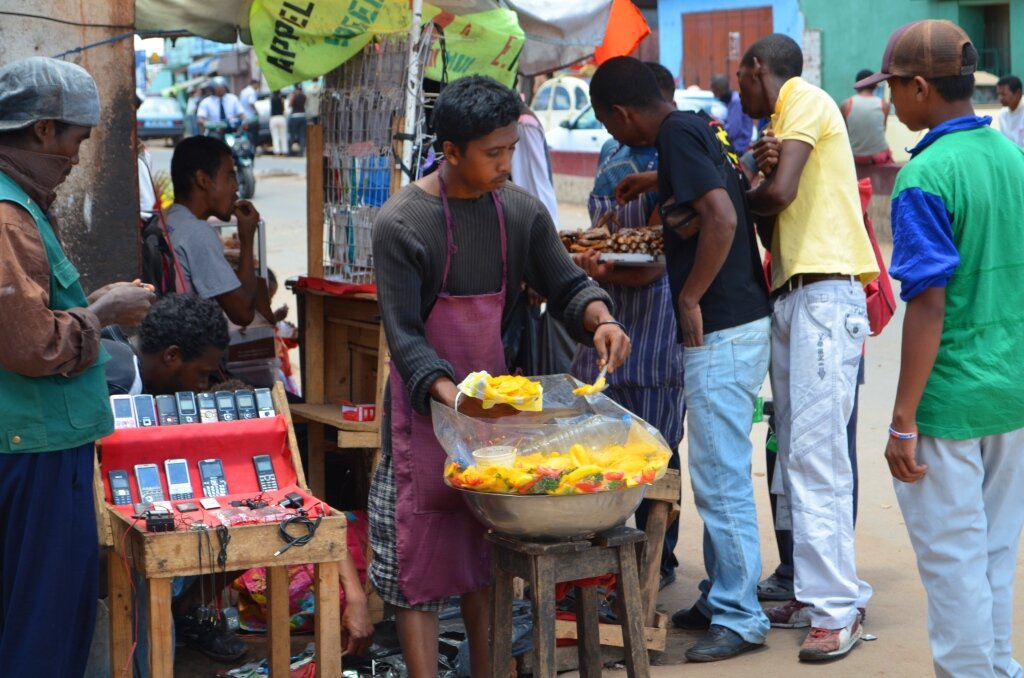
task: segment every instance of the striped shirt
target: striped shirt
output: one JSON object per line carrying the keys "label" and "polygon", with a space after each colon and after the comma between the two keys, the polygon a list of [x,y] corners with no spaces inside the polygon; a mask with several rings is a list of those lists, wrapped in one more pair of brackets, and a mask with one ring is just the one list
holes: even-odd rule
{"label": "striped shirt", "polygon": [[[643,287],[631,287],[613,284],[601,284],[614,303],[618,320],[623,323],[632,343],[630,358],[608,378],[611,385],[619,387],[660,387],[683,386],[682,346],[677,343],[677,333],[673,300],[666,274],[653,283]],[[657,153],[652,149],[633,149],[611,140],[602,149],[599,169],[590,203],[592,220],[596,222],[606,209],[614,209],[614,187],[632,168],[633,172],[654,170],[657,166]],[[596,352],[592,347],[580,346],[574,358],[572,372],[577,378],[592,384],[597,375]],[[623,223],[624,228],[644,225],[657,198],[652,201],[645,195],[633,201],[647,208],[636,219],[639,223]],[[632,203],[621,210],[620,214],[633,215]],[[606,224],[612,233],[619,227],[613,219]]]}

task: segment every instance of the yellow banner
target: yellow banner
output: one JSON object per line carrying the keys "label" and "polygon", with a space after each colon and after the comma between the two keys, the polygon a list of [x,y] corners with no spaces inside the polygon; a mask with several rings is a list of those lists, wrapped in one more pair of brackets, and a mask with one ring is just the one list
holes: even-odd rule
{"label": "yellow banner", "polygon": [[261,67],[269,85],[273,89],[315,78],[332,70],[359,52],[375,35],[410,31],[411,15],[407,0],[254,0],[250,8],[250,29]]}
{"label": "yellow banner", "polygon": [[[408,0],[255,0],[250,9],[250,28],[261,67],[270,87],[276,89],[323,75],[342,64],[357,53],[377,35],[409,31],[412,23]],[[510,87],[514,82],[524,35],[513,10],[502,9],[457,16],[424,2],[423,23],[435,22],[444,29],[448,79],[452,80],[471,74],[489,75]],[[434,40],[426,67],[426,78],[441,80],[443,65],[439,40]]]}

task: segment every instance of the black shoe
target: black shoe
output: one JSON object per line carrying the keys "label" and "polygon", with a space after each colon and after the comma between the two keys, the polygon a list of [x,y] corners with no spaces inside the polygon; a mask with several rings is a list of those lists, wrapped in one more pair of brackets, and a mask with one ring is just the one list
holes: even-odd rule
{"label": "black shoe", "polygon": [[710,628],[711,624],[711,619],[701,612],[695,604],[693,607],[682,609],[672,615],[672,622],[677,627],[689,630],[706,630]]}
{"label": "black shoe", "polygon": [[201,652],[212,659],[222,662],[234,662],[246,654],[248,647],[246,643],[234,633],[223,629],[218,620],[198,619],[190,612],[181,619],[177,626],[177,637],[188,646]]}
{"label": "black shoe", "polygon": [[737,633],[723,626],[713,624],[704,637],[686,650],[685,655],[688,660],[694,662],[712,662],[727,659],[738,655],[744,652],[761,647],[762,645],[746,641]]}

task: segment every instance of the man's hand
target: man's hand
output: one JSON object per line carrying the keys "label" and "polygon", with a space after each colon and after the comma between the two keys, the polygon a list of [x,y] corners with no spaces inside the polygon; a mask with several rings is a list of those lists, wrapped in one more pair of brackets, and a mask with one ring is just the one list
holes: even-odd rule
{"label": "man's hand", "polygon": [[102,326],[118,324],[119,325],[135,326],[141,323],[156,297],[152,286],[136,280],[130,283],[126,282],[114,283],[94,292],[95,300],[90,304],[89,308],[98,318]]}
{"label": "man's hand", "polygon": [[607,323],[598,326],[594,334],[594,345],[598,355],[598,363],[600,367],[608,366],[608,372],[612,373],[625,362],[631,351],[631,342],[628,336],[617,324]]}
{"label": "man's hand", "polygon": [[778,164],[781,153],[781,147],[782,143],[774,134],[773,130],[766,130],[756,143],[752,146],[751,150],[756,160],[759,171],[766,176],[771,176]]}
{"label": "man's hand", "polygon": [[246,200],[239,200],[235,202],[234,211],[237,221],[239,238],[248,238],[251,242],[257,230],[260,218],[260,215],[250,201]]}
{"label": "man's hand", "polygon": [[924,477],[928,469],[927,465],[918,464],[916,458],[917,439],[904,440],[889,436],[885,451],[885,455],[892,477],[905,483],[913,483]]}
{"label": "man's hand", "polygon": [[615,198],[619,204],[625,204],[635,199],[643,193],[657,190],[657,171],[649,171],[631,174],[623,178],[615,188]]}
{"label": "man's hand", "polygon": [[681,294],[677,302],[680,327],[683,339],[684,346],[689,347],[698,347],[704,345],[703,338],[703,322],[702,315],[699,303],[693,303],[685,300]]}
{"label": "man's hand", "polygon": [[347,597],[341,621],[341,644],[344,655],[364,655],[372,643],[374,632],[374,627],[370,620],[370,616],[365,598],[358,600],[353,600]]}
{"label": "man's hand", "polygon": [[600,282],[606,282],[613,271],[615,267],[613,261],[603,262],[600,261],[601,252],[594,250],[590,250],[585,252],[572,254],[573,261],[591,278]]}

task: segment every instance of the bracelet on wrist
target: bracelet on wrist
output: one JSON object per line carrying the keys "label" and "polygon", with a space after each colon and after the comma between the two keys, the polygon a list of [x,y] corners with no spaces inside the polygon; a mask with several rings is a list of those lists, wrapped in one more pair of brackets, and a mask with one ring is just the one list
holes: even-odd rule
{"label": "bracelet on wrist", "polygon": [[624,332],[626,332],[626,328],[622,323],[618,321],[613,319],[599,321],[595,327],[595,332],[603,325],[614,325],[620,328]]}
{"label": "bracelet on wrist", "polygon": [[888,428],[889,434],[892,437],[901,440],[912,440],[918,438],[918,433],[916,430],[912,432],[902,432],[895,430],[891,424]]}

